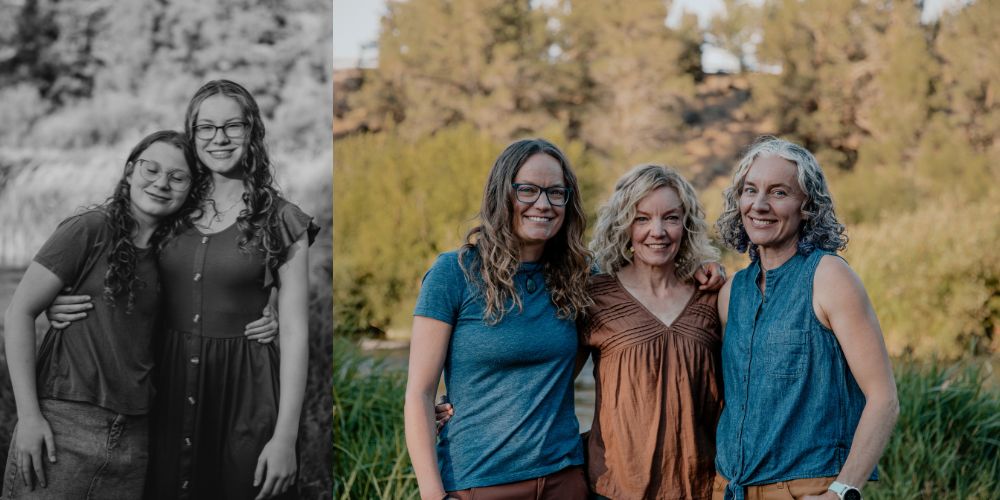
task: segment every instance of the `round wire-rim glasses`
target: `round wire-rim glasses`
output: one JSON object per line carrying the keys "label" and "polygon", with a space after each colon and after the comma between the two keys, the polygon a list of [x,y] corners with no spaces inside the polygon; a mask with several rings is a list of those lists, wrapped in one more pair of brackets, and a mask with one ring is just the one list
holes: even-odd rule
{"label": "round wire-rim glasses", "polygon": [[190,173],[177,169],[165,171],[157,162],[140,158],[134,161],[134,165],[142,178],[151,183],[158,181],[162,176],[166,175],[168,184],[171,190],[182,191],[188,188],[191,184],[192,179]]}

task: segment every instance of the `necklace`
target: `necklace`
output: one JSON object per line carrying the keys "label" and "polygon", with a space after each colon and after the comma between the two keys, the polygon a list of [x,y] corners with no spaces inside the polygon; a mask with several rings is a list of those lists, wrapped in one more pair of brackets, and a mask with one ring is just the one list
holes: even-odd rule
{"label": "necklace", "polygon": [[221,222],[226,214],[231,211],[235,207],[243,202],[242,197],[227,208],[220,211],[213,203],[213,210],[216,214],[212,218],[214,222]]}

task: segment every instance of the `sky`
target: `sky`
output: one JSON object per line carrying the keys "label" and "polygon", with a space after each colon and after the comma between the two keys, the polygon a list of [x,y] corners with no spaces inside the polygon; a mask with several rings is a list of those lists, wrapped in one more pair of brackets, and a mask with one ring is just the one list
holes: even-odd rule
{"label": "sky", "polygon": [[[333,56],[334,70],[355,67],[360,63],[364,66],[374,66],[377,59],[377,51],[375,44],[378,36],[379,20],[384,10],[385,4],[384,0],[333,0]],[[684,10],[697,14],[703,26],[714,13],[723,10],[722,0],[676,0],[673,4],[668,19],[668,25],[673,20],[678,19]],[[706,47],[703,54],[703,67],[707,72],[734,70],[737,61],[732,55],[718,49]],[[970,0],[925,0],[923,16],[925,21],[937,17],[945,9],[968,2]]]}

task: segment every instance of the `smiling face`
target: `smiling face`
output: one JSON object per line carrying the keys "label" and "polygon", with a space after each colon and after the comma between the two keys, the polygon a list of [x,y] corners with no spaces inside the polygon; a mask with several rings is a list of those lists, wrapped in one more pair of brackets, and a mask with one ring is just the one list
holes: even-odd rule
{"label": "smiling face", "polygon": [[238,169],[239,163],[246,151],[247,138],[245,133],[242,137],[229,137],[222,127],[240,122],[246,123],[242,109],[236,100],[223,94],[215,94],[205,99],[198,109],[195,127],[210,125],[218,127],[212,138],[208,139],[195,138],[195,146],[197,157],[209,170],[215,174],[227,176],[240,176]]}
{"label": "smiling face", "polygon": [[[511,199],[513,210],[513,230],[521,245],[521,261],[534,261],[541,257],[545,242],[557,234],[563,223],[565,212],[565,206],[553,206],[544,192],[540,193],[538,199],[533,203],[525,203],[518,200],[512,190]],[[520,168],[513,182],[519,184],[531,184],[544,188],[566,186],[561,164],[549,154],[537,153],[530,157]]]}
{"label": "smiling face", "polygon": [[[175,179],[174,184],[179,185],[176,181],[179,177],[186,176],[190,177],[191,172],[183,152],[177,147],[165,142],[155,142],[145,149],[131,165],[131,172],[126,176],[130,186],[129,191],[133,213],[142,218],[160,220],[178,211],[186,200],[190,186],[179,189],[171,187],[171,176]],[[151,182],[140,173],[139,168],[149,168],[149,177],[156,177]],[[151,174],[158,169],[158,175]]]}
{"label": "smiling face", "polygon": [[654,190],[642,198],[636,206],[636,214],[630,227],[631,245],[634,252],[633,262],[655,267],[672,266],[680,250],[684,234],[684,211],[682,202],[676,190],[666,185]]}
{"label": "smiling face", "polygon": [[764,251],[794,248],[798,240],[799,227],[803,220],[802,207],[806,198],[797,181],[797,165],[778,156],[762,155],[752,163],[746,175],[740,195],[740,212],[743,225],[751,242]]}

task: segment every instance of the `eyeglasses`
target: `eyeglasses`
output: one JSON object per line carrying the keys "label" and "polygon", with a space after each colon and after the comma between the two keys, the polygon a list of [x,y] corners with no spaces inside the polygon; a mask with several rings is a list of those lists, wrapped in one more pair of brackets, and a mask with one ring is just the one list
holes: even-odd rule
{"label": "eyeglasses", "polygon": [[515,193],[516,198],[521,202],[527,204],[532,204],[536,202],[544,191],[550,205],[555,206],[564,206],[568,202],[572,190],[568,187],[558,186],[554,186],[545,188],[529,183],[512,183]]}
{"label": "eyeglasses", "polygon": [[194,127],[194,134],[196,138],[203,140],[210,140],[214,138],[218,130],[222,129],[225,136],[230,139],[243,139],[247,131],[248,124],[241,121],[236,121],[227,123],[221,126],[217,126],[209,124],[199,124]]}
{"label": "eyeglasses", "polygon": [[134,163],[136,169],[142,178],[149,182],[153,183],[160,179],[163,175],[167,176],[168,187],[173,190],[178,191],[182,191],[188,188],[191,184],[192,179],[190,174],[181,170],[173,170],[165,172],[157,162],[143,159],[137,159]]}

